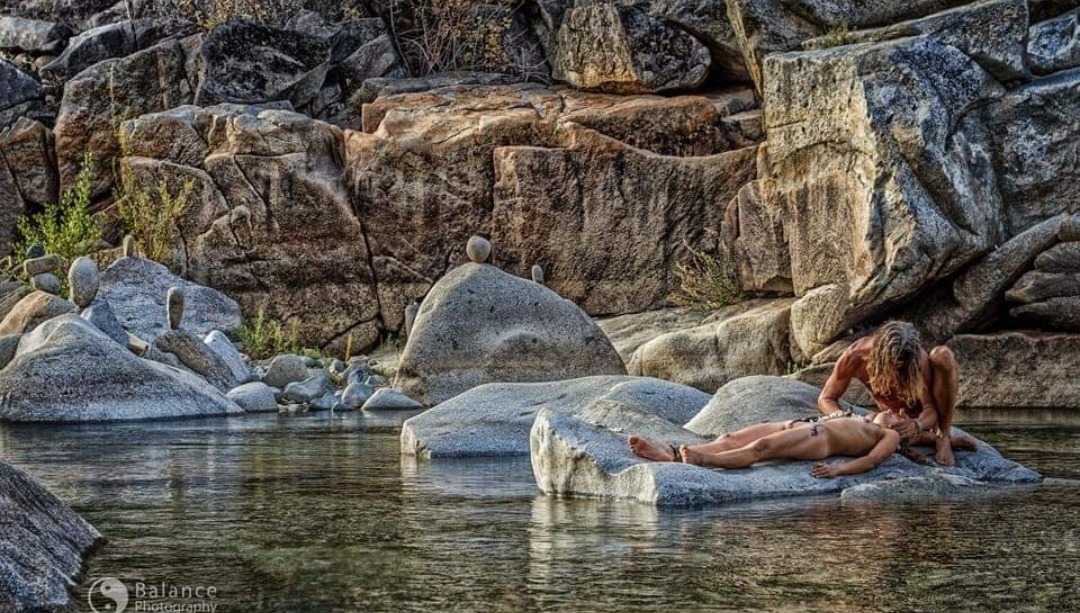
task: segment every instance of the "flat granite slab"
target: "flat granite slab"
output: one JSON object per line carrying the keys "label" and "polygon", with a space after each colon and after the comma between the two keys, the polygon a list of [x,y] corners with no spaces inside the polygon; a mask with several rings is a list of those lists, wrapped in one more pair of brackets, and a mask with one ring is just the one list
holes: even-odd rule
{"label": "flat granite slab", "polygon": [[[637,457],[629,450],[625,433],[590,424],[573,415],[544,409],[539,411],[530,433],[531,463],[539,489],[550,495],[631,500],[658,506],[685,507],[720,505],[749,500],[818,495],[840,494],[851,488],[906,478],[948,476],[952,485],[1007,484],[1040,483],[1042,475],[1004,457],[989,445],[978,440],[976,452],[957,452],[956,467],[922,466],[896,455],[872,471],[857,475],[818,480],[809,474],[814,462],[794,461],[763,463],[749,469],[716,470],[678,463],[650,462]],[[927,487],[941,487],[941,479],[926,480]]]}

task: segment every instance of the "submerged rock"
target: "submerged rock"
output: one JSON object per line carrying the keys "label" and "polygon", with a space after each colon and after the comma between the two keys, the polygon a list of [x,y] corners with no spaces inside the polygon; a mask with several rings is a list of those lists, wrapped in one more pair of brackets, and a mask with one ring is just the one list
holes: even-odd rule
{"label": "submerged rock", "polygon": [[323,370],[318,370],[303,380],[290,383],[285,386],[282,397],[287,402],[301,404],[308,404],[333,391],[333,385],[329,374]]}
{"label": "submerged rock", "polygon": [[0,610],[13,612],[34,611],[64,611],[74,609],[71,587],[82,572],[85,556],[104,539],[97,530],[26,473],[0,461]]}
{"label": "submerged rock", "polygon": [[[655,379],[624,376],[596,376],[563,381],[540,383],[496,383],[477,387],[406,421],[402,428],[402,453],[432,458],[449,457],[522,456],[529,453],[528,434],[539,408],[546,407],[557,412],[591,415],[596,421],[610,424],[652,418],[667,422],[667,428],[676,428],[690,419],[709,401],[709,395],[685,386]],[[686,437],[695,437],[691,432],[683,432]]]}
{"label": "submerged rock", "polygon": [[70,314],[51,319],[23,336],[13,361],[0,372],[0,394],[5,400],[0,406],[0,420],[32,422],[67,422],[125,420],[222,415],[241,412],[240,408],[197,375],[138,357],[77,315]]}
{"label": "submerged rock", "polygon": [[229,391],[226,396],[247,412],[275,412],[279,409],[276,397],[277,391],[264,383],[260,382],[251,382],[239,386]]}
{"label": "submerged rock", "polygon": [[395,388],[428,405],[437,404],[478,385],[493,382],[526,382],[559,380],[591,375],[624,374],[625,368],[621,359],[604,334],[588,316],[576,306],[543,286],[509,274],[489,265],[470,263],[451,271],[436,284],[424,300],[398,367]]}
{"label": "submerged rock", "polygon": [[413,410],[422,409],[423,405],[409,397],[391,388],[382,388],[374,392],[363,404],[361,408],[366,411],[389,410]]}

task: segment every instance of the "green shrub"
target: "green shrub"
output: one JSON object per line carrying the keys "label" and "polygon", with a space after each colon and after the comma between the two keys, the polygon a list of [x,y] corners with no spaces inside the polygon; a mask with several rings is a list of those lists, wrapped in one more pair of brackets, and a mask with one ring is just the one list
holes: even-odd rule
{"label": "green shrub", "polygon": [[243,346],[245,352],[253,359],[267,359],[283,353],[298,353],[302,351],[299,346],[299,322],[295,318],[286,324],[278,320],[266,316],[265,307],[260,307],[255,317],[245,322],[238,334],[238,340]]}
{"label": "green shrub", "polygon": [[833,28],[826,33],[821,39],[822,48],[828,48],[842,46],[848,44],[850,31],[846,25],[841,25]]}
{"label": "green shrub", "polygon": [[676,288],[669,300],[678,305],[701,309],[716,310],[739,302],[742,296],[742,291],[738,277],[726,258],[714,256],[684,243],[689,255],[686,261],[676,264],[674,271],[676,279]]}
{"label": "green shrub", "polygon": [[18,219],[16,227],[18,238],[14,246],[16,258],[21,257],[32,244],[41,244],[47,253],[58,255],[69,260],[97,251],[104,231],[102,221],[90,213],[94,172],[93,160],[90,154],[86,154],[74,185],[63,193],[59,202],[47,204],[42,212],[23,216]]}
{"label": "green shrub", "polygon": [[172,267],[175,263],[180,231],[176,222],[187,208],[195,184],[191,181],[186,182],[177,193],[173,193],[163,179],[153,191],[145,189],[125,173],[115,193],[118,215],[126,230],[134,239],[139,252],[144,257]]}

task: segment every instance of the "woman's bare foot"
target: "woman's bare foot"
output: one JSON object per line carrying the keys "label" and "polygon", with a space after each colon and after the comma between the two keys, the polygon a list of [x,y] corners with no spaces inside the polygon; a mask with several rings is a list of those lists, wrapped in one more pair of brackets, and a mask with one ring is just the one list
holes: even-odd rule
{"label": "woman's bare foot", "polygon": [[683,463],[696,465],[700,465],[700,454],[697,452],[686,446],[679,446],[679,452],[680,458]]}
{"label": "woman's bare foot", "polygon": [[671,462],[676,460],[672,453],[671,449],[668,445],[658,444],[641,437],[631,436],[628,440],[632,452],[638,456],[649,460]]}

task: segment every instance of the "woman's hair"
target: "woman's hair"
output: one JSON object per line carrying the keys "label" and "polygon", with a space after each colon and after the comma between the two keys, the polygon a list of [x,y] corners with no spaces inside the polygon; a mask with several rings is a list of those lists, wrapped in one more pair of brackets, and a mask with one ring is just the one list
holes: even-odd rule
{"label": "woman's hair", "polygon": [[881,326],[874,334],[874,342],[866,364],[871,391],[881,394],[892,394],[909,406],[914,405],[920,398],[924,382],[922,373],[921,344],[918,332],[910,323],[895,321],[891,321]]}

